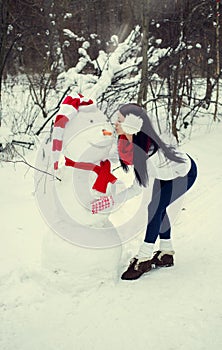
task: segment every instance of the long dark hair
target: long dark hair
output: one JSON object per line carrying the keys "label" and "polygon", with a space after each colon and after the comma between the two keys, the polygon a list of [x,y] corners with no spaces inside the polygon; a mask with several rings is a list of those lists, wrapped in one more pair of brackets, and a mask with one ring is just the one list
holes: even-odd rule
{"label": "long dark hair", "polygon": [[[174,147],[163,142],[156,132],[147,113],[145,109],[138,105],[133,103],[129,103],[119,107],[119,112],[125,117],[131,113],[139,117],[143,120],[143,124],[141,130],[137,134],[133,134],[133,138],[134,150],[133,160],[134,170],[136,178],[140,185],[146,187],[148,183],[148,175],[146,161],[148,157],[147,148],[148,143],[151,142],[154,147],[155,152],[160,147],[167,159],[180,163],[184,162],[184,159],[178,156]],[[126,173],[129,169],[127,165],[120,159],[121,166]]]}

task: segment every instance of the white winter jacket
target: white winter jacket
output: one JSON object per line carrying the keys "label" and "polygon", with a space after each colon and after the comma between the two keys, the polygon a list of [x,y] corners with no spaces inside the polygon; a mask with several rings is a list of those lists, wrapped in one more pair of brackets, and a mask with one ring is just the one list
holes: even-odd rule
{"label": "white winter jacket", "polygon": [[[191,160],[187,154],[177,149],[177,155],[185,160],[181,163],[172,161],[165,157],[165,156],[161,149],[157,149],[159,150],[152,156],[148,158],[147,162],[147,166],[148,176],[156,179],[163,180],[172,180],[178,177],[182,177],[186,175],[189,171],[191,167]],[[135,178],[132,185],[128,188],[117,195],[116,200],[121,203],[123,199],[127,200],[132,198],[138,195],[142,192],[143,187],[139,185]]]}
{"label": "white winter jacket", "polygon": [[147,167],[148,175],[154,178],[156,178],[162,180],[171,180],[176,178],[185,176],[189,171],[191,167],[191,161],[189,157],[186,153],[182,152],[177,149],[177,155],[185,160],[183,161],[185,162],[180,163],[173,161],[172,161],[165,157],[165,156],[161,149],[159,149],[154,155],[148,158],[147,163]]}

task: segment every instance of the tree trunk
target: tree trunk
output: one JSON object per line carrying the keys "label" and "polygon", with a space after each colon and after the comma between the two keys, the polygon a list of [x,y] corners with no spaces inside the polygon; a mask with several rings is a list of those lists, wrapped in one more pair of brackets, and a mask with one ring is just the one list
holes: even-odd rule
{"label": "tree trunk", "polygon": [[147,54],[148,50],[149,28],[149,0],[143,0],[143,8],[142,29],[142,58],[143,58],[142,62],[141,81],[138,96],[137,102],[138,104],[142,104],[144,103],[142,102],[147,100],[147,96],[148,76],[148,58]]}
{"label": "tree trunk", "polygon": [[220,37],[219,38],[220,32],[220,25],[219,21],[220,11],[219,13],[220,0],[216,0],[217,4],[216,2],[216,77],[217,81],[216,88],[216,97],[215,104],[214,117],[214,121],[218,120],[217,119],[218,106],[219,94],[219,85],[220,67],[220,41],[219,43]]}
{"label": "tree trunk", "polygon": [[3,73],[6,61],[7,54],[6,53],[7,49],[6,48],[7,40],[8,20],[8,0],[0,0],[0,125],[1,127],[2,113],[2,87]]}
{"label": "tree trunk", "polygon": [[175,70],[173,79],[173,83],[172,100],[171,112],[172,124],[172,133],[175,137],[178,143],[177,123],[177,116],[178,98],[178,83],[179,75],[178,77],[179,64],[178,64],[176,69]]}

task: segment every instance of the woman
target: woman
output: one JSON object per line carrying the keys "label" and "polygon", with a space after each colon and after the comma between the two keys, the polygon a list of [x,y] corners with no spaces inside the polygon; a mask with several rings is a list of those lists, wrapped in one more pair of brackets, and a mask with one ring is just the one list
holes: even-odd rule
{"label": "woman", "polygon": [[[128,268],[123,274],[121,278],[127,280],[133,280],[138,278],[143,274],[149,271],[154,267],[166,267],[171,266],[175,263],[173,258],[174,252],[171,239],[171,225],[166,210],[169,205],[186,192],[193,184],[197,175],[197,170],[195,162],[186,154],[181,152],[173,146],[165,143],[158,135],[154,129],[146,112],[141,106],[131,103],[120,106],[118,113],[118,119],[114,126],[118,135],[118,150],[120,162],[122,167],[126,172],[129,170],[128,165],[134,166],[135,180],[132,187],[128,190],[127,199],[128,199],[139,193],[142,188],[147,186],[150,177],[155,178],[154,182],[152,196],[148,209],[148,222],[144,242],[141,246],[136,256],[131,260]],[[153,254],[154,245],[159,235],[160,241],[159,250]]]}

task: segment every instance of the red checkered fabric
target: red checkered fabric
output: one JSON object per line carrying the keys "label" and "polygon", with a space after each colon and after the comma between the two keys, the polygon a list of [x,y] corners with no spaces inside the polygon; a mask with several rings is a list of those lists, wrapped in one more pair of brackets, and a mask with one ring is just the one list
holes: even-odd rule
{"label": "red checkered fabric", "polygon": [[104,210],[105,209],[110,208],[113,204],[114,206],[114,201],[112,196],[103,196],[98,199],[92,202],[92,214],[97,214],[99,212]]}

